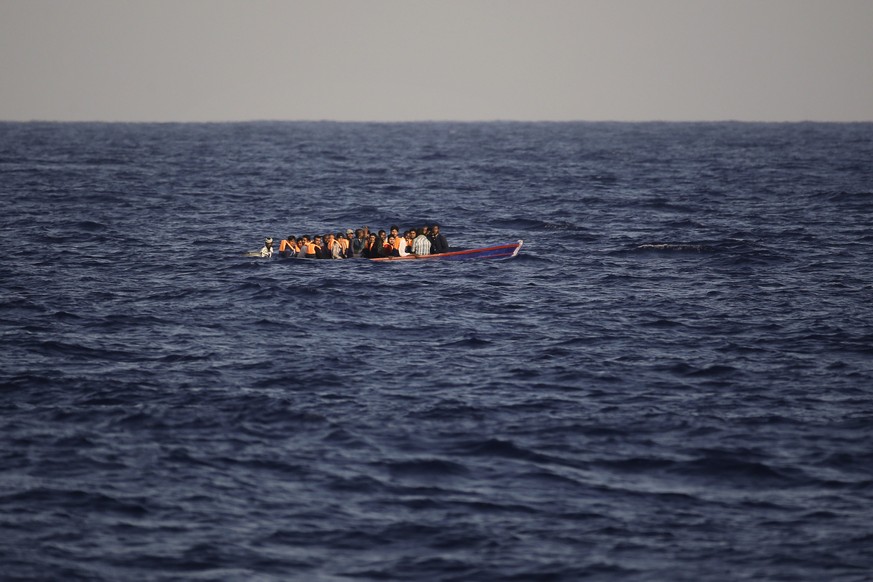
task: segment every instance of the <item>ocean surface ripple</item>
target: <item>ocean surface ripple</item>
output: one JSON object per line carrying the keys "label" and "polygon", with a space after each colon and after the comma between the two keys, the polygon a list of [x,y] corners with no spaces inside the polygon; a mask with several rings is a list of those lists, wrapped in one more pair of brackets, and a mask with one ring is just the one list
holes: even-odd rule
{"label": "ocean surface ripple", "polygon": [[[0,123],[0,193],[3,203],[0,266],[0,562],[5,580],[311,580],[568,581],[873,580],[873,124],[627,123],[411,123],[67,124]],[[453,247],[472,247],[524,239],[521,255],[508,261],[399,263],[252,259],[244,256],[264,239],[359,227],[413,226],[438,221]]]}

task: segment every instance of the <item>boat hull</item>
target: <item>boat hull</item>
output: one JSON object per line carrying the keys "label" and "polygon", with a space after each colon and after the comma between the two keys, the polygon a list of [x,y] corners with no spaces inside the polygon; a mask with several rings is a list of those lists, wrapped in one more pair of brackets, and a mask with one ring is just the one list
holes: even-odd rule
{"label": "boat hull", "polygon": [[508,243],[479,248],[447,252],[438,254],[422,255],[418,256],[414,255],[409,255],[402,257],[386,257],[371,259],[370,260],[376,262],[399,261],[414,261],[437,260],[457,261],[485,259],[506,259],[515,257],[519,252],[523,244],[523,239],[512,243]]}

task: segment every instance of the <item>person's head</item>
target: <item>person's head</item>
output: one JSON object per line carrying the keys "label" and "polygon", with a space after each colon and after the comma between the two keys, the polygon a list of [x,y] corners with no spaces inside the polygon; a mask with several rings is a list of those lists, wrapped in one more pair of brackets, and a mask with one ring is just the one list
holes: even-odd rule
{"label": "person's head", "polygon": [[297,240],[295,236],[293,235],[289,235],[286,240],[289,242],[293,243]]}
{"label": "person's head", "polygon": [[389,230],[391,234],[396,236],[399,235],[399,227],[396,225],[391,225]]}
{"label": "person's head", "polygon": [[309,235],[302,235],[300,240],[302,241],[300,242],[306,243],[310,242],[311,239]]}
{"label": "person's head", "polygon": [[341,232],[340,232],[338,233],[337,233],[336,237],[339,241],[341,239],[345,240],[347,238],[345,233]]}
{"label": "person's head", "polygon": [[265,237],[265,246],[270,247],[272,246],[273,240],[271,237],[267,237],[266,239]]}
{"label": "person's head", "polygon": [[364,233],[363,229],[357,229],[355,232],[355,236],[360,239],[364,238]]}
{"label": "person's head", "polygon": [[439,234],[440,230],[440,228],[439,224],[433,224],[431,227],[431,232],[434,234]]}
{"label": "person's head", "polygon": [[397,237],[393,234],[390,234],[388,237],[388,243],[393,245]]}
{"label": "person's head", "polygon": [[318,235],[315,235],[313,239],[313,242],[316,244],[321,244],[322,240],[322,237]]}
{"label": "person's head", "polygon": [[347,229],[345,234],[348,236],[346,237],[350,239],[354,236],[355,232],[351,229]]}
{"label": "person's head", "polygon": [[429,232],[429,226],[425,225],[421,228],[420,233],[420,234],[425,235],[427,235]]}
{"label": "person's head", "polygon": [[377,238],[376,234],[374,233],[370,233],[368,237],[368,238],[371,242],[375,242]]}
{"label": "person's head", "polygon": [[409,238],[413,239],[416,238],[417,234],[416,230],[412,229],[409,232]]}
{"label": "person's head", "polygon": [[385,230],[379,230],[378,233],[379,238],[384,239],[385,239],[387,235]]}
{"label": "person's head", "polygon": [[334,242],[335,240],[335,235],[331,234],[326,234],[325,237],[325,242],[330,243]]}

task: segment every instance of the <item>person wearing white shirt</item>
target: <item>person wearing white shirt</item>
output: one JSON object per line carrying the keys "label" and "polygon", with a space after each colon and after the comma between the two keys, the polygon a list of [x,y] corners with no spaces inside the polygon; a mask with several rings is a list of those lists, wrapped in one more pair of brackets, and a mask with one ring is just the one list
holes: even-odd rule
{"label": "person wearing white shirt", "polygon": [[272,246],[273,240],[270,236],[265,239],[265,246],[261,249],[260,254],[261,257],[271,257],[273,253],[273,249]]}
{"label": "person wearing white shirt", "polygon": [[431,251],[431,242],[423,232],[415,237],[412,244],[412,254],[417,255],[429,255]]}

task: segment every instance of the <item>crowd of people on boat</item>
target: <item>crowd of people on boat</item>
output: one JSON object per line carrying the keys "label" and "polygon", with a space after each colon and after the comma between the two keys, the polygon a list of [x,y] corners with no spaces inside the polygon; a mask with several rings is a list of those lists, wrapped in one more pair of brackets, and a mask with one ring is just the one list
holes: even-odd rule
{"label": "crowd of people on boat", "polygon": [[399,226],[393,225],[387,230],[371,231],[367,225],[355,230],[349,229],[343,232],[296,236],[292,235],[280,240],[276,249],[272,237],[266,237],[264,246],[258,254],[262,257],[269,257],[277,253],[283,257],[313,258],[318,259],[376,258],[416,256],[445,253],[449,248],[446,237],[441,233],[439,224],[432,224],[406,230],[401,236]]}

